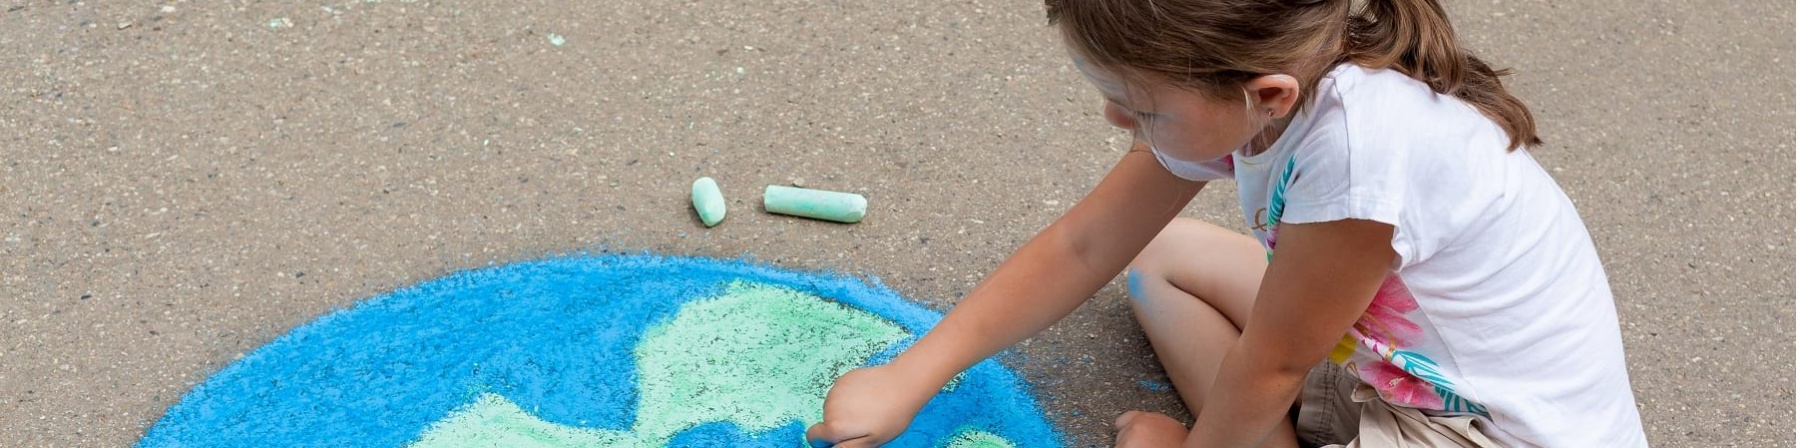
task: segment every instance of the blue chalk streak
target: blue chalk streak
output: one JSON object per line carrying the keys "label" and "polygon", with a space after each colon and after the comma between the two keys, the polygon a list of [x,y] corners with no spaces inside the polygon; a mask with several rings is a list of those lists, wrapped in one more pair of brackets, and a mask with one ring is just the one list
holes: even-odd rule
{"label": "blue chalk streak", "polygon": [[1170,385],[1161,381],[1139,380],[1138,383],[1140,387],[1155,392],[1167,392],[1172,389]]}

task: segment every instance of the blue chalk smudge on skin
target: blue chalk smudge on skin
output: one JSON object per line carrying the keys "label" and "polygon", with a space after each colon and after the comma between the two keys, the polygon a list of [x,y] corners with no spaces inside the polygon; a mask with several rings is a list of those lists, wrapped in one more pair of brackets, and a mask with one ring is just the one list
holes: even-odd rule
{"label": "blue chalk smudge on skin", "polygon": [[1144,291],[1140,274],[1136,269],[1130,269],[1127,274],[1128,294],[1134,301],[1142,302],[1148,298]]}
{"label": "blue chalk smudge on skin", "polygon": [[[719,295],[732,281],[750,281],[795,289],[883,317],[915,335],[922,335],[943,316],[906,300],[875,280],[829,273],[785,271],[738,261],[644,255],[559,258],[460,272],[385,294],[318,318],[245,355],[192,389],[144,434],[137,447],[338,446],[398,447],[416,439],[430,425],[484,393],[498,393],[545,421],[570,427],[626,430],[636,419],[636,360],[632,354],[647,328],[672,319],[684,302]],[[992,359],[976,364],[958,388],[932,399],[905,434],[888,446],[933,447],[967,427],[978,427],[1024,446],[1061,446],[1061,440],[1020,378]],[[697,425],[677,438],[708,447],[781,439],[798,445],[806,421],[751,435],[727,425]]]}

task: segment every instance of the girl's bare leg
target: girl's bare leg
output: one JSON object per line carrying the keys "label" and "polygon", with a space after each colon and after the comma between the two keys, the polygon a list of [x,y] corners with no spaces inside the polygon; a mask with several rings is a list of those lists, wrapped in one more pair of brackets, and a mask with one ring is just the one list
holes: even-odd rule
{"label": "girl's bare leg", "polygon": [[[1247,322],[1267,265],[1264,248],[1254,239],[1202,221],[1184,218],[1172,221],[1131,264],[1129,272],[1130,293],[1134,312],[1181,398],[1192,414],[1198,414],[1226,353],[1240,336],[1243,325]],[[1297,444],[1291,419],[1284,420],[1264,447],[1293,447]]]}

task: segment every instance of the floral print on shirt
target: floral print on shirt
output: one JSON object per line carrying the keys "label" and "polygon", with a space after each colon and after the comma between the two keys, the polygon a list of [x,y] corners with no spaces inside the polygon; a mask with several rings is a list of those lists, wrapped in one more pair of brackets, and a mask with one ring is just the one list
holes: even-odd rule
{"label": "floral print on shirt", "polygon": [[[1329,354],[1329,359],[1354,371],[1362,381],[1376,389],[1385,402],[1421,409],[1488,415],[1486,407],[1465,398],[1457,393],[1453,382],[1440,371],[1436,362],[1425,355],[1404,349],[1418,343],[1423,336],[1423,329],[1406,315],[1419,309],[1418,303],[1397,273],[1390,273],[1363,314]],[[1252,219],[1262,218],[1263,222],[1253,223],[1257,228],[1266,249],[1266,256],[1272,261],[1282,214],[1286,207],[1288,187],[1296,177],[1294,158],[1289,156],[1271,193],[1266,212]],[[1361,348],[1366,348],[1379,359],[1357,365],[1348,361]]]}

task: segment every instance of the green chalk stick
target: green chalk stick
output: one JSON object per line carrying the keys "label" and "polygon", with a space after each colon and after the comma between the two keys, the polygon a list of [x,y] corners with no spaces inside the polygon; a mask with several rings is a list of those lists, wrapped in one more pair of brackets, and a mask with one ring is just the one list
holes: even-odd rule
{"label": "green chalk stick", "polygon": [[771,185],[765,189],[764,207],[767,212],[847,223],[857,223],[866,215],[867,201],[863,196],[856,194]]}
{"label": "green chalk stick", "polygon": [[691,191],[693,205],[703,224],[709,228],[714,226],[724,219],[727,209],[723,196],[715,180],[709,177],[702,177],[694,181]]}

